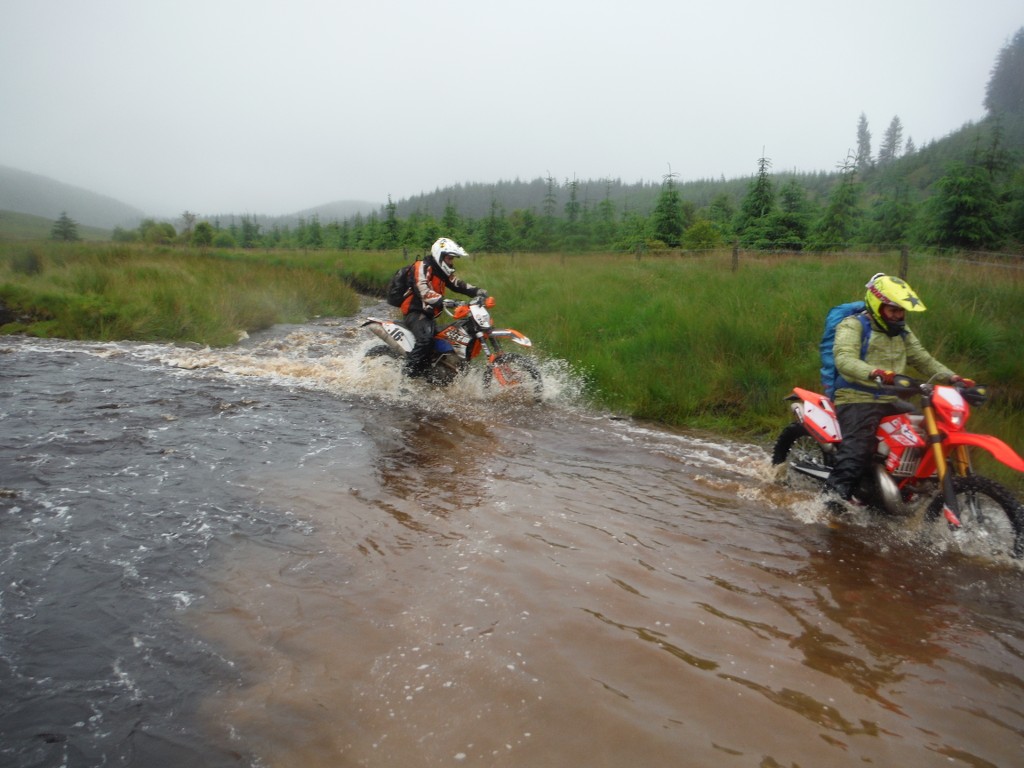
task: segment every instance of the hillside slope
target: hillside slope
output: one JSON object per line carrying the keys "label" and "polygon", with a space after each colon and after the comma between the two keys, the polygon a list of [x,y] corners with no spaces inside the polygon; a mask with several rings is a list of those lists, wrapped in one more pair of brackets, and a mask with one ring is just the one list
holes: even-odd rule
{"label": "hillside slope", "polygon": [[109,197],[38,175],[5,166],[0,166],[0,210],[28,214],[55,221],[63,212],[81,225],[110,229],[117,226],[134,228],[144,216],[143,211]]}

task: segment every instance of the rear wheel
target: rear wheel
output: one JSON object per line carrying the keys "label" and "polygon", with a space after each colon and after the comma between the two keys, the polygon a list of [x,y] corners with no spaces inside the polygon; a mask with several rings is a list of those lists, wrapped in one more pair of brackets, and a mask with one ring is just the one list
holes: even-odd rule
{"label": "rear wheel", "polygon": [[[808,479],[808,471],[822,482],[831,470],[833,459],[832,454],[823,450],[822,446],[810,435],[801,423],[793,422],[782,430],[773,448],[772,465],[788,464],[787,481],[791,483],[797,478]],[[804,468],[805,472],[798,471],[797,467]]]}
{"label": "rear wheel", "polygon": [[493,364],[486,366],[483,376],[483,383],[485,388],[495,387],[500,391],[508,391],[519,390],[526,393],[536,401],[541,400],[543,392],[543,383],[541,373],[535,362],[531,359],[525,356],[513,353],[500,355]]}
{"label": "rear wheel", "polygon": [[959,509],[960,529],[952,529],[943,516],[944,498],[941,494],[933,500],[927,510],[926,519],[932,521],[939,536],[967,554],[1021,557],[1024,553],[1024,507],[1006,487],[991,479],[979,476],[953,477],[953,487]]}

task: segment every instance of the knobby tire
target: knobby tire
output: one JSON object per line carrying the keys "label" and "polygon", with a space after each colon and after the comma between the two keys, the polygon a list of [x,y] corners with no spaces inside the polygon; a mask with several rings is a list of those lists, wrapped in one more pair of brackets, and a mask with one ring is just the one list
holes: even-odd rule
{"label": "knobby tire", "polygon": [[778,465],[790,461],[802,461],[814,464],[823,468],[828,468],[832,462],[822,449],[820,444],[809,434],[804,426],[798,422],[794,422],[786,426],[777,439],[773,449],[772,458],[772,465]]}
{"label": "knobby tire", "polygon": [[[953,487],[960,510],[960,519],[965,533],[973,532],[988,536],[1006,526],[1006,522],[991,516],[1002,514],[1008,520],[1010,530],[1005,532],[1006,541],[1000,542],[993,536],[992,546],[993,554],[1007,554],[1015,558],[1024,557],[1024,507],[1011,491],[996,481],[982,476],[973,475],[953,477]],[[943,518],[944,497],[940,494],[930,503],[926,513],[927,519],[937,520]]]}
{"label": "knobby tire", "polygon": [[[535,362],[528,357],[514,353],[507,353],[498,358],[493,365],[486,366],[483,376],[483,383],[485,388],[495,387],[508,388],[530,385],[530,391],[535,400],[540,400],[543,393],[543,385],[541,373]],[[501,378],[507,379],[505,384],[495,373],[495,367],[500,367],[504,370]]]}

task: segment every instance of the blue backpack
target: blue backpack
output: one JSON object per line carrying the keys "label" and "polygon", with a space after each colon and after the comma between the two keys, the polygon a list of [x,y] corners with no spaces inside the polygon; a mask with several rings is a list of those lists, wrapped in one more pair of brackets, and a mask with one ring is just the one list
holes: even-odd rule
{"label": "blue backpack", "polygon": [[864,301],[856,301],[835,306],[827,313],[824,330],[819,347],[821,362],[820,370],[823,392],[831,401],[837,388],[850,385],[841,377],[836,368],[833,348],[836,326],[846,317],[857,316],[863,328],[860,357],[863,361],[866,354],[871,333],[871,324],[866,312],[866,305]]}

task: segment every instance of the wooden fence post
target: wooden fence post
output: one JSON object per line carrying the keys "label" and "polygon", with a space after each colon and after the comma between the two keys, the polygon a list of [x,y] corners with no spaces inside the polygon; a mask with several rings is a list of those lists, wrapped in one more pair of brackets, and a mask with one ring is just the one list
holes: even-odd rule
{"label": "wooden fence post", "polygon": [[738,266],[739,262],[738,255],[739,251],[738,246],[738,241],[734,243],[732,251],[732,271],[734,272],[738,271]]}
{"label": "wooden fence post", "polygon": [[901,246],[900,259],[900,271],[899,276],[906,281],[909,269],[909,254],[907,246]]}

